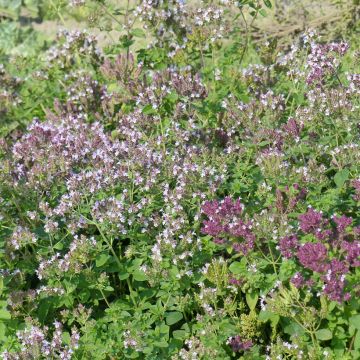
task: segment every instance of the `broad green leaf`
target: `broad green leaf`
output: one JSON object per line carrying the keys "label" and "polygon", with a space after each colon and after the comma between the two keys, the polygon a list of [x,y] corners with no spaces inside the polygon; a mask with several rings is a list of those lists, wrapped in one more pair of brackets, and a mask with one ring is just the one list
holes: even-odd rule
{"label": "broad green leaf", "polygon": [[261,311],[259,314],[258,319],[263,322],[271,321],[272,325],[275,325],[279,322],[280,318],[278,314],[273,313],[269,311]]}
{"label": "broad green leaf", "polygon": [[338,188],[342,188],[345,182],[348,180],[349,176],[349,171],[348,169],[344,169],[337,172],[334,177],[334,181],[336,185]]}
{"label": "broad green leaf", "polygon": [[7,320],[11,319],[11,315],[10,312],[5,309],[0,309],[0,320]]}
{"label": "broad green leaf", "polygon": [[135,280],[140,282],[145,281],[147,280],[147,276],[144,272],[140,270],[136,270],[133,274],[134,281]]}
{"label": "broad green leaf", "polygon": [[166,348],[168,347],[168,343],[165,341],[155,341],[153,344],[154,346],[162,348]]}
{"label": "broad green leaf", "polygon": [[289,324],[284,327],[284,331],[286,334],[293,335],[300,335],[304,334],[304,330],[301,326],[296,323],[292,321]]}
{"label": "broad green leaf", "polygon": [[261,16],[266,17],[267,15],[266,11],[264,10],[266,9],[260,9],[259,12]]}
{"label": "broad green leaf", "polygon": [[173,334],[172,332],[174,338],[177,339],[181,339],[181,340],[186,338],[187,334],[188,333],[184,330],[175,330],[174,332],[173,330]]}
{"label": "broad green leaf", "polygon": [[325,341],[332,339],[332,332],[328,329],[321,329],[317,331],[316,331],[315,335],[318,340]]}
{"label": "broad green leaf", "polygon": [[234,274],[240,274],[244,272],[244,268],[245,269],[243,264],[239,262],[235,262],[237,261],[233,262],[229,267],[229,270]]}
{"label": "broad green leaf", "polygon": [[360,314],[356,315],[355,315],[351,317],[350,316],[349,323],[349,324],[356,328],[358,330],[360,330]]}
{"label": "broad green leaf", "polygon": [[355,334],[354,345],[354,349],[356,350],[360,350],[360,331],[357,331],[356,336]]}
{"label": "broad green leaf", "polygon": [[130,277],[129,273],[125,272],[121,272],[120,274],[119,272],[119,276],[118,274],[120,280],[125,280]]}
{"label": "broad green leaf", "polygon": [[70,332],[63,332],[62,335],[62,339],[64,344],[70,345],[71,341],[71,337],[69,333]]}
{"label": "broad green leaf", "polygon": [[45,321],[45,320],[50,312],[51,312],[53,305],[53,303],[48,299],[50,298],[45,298],[40,301],[37,308],[38,317],[41,322]]}
{"label": "broad green leaf", "polygon": [[53,247],[55,248],[53,249],[59,250],[63,250],[64,246],[61,242],[56,243]]}
{"label": "broad green leaf", "polygon": [[246,296],[246,300],[248,307],[249,305],[250,310],[254,310],[255,308],[259,297],[257,293],[253,292],[251,293],[247,293]]}
{"label": "broad green leaf", "polygon": [[169,328],[170,330],[169,326],[163,323],[159,326],[159,329],[161,334],[165,334],[168,335],[169,333]]}
{"label": "broad green leaf", "polygon": [[100,254],[96,259],[96,267],[101,267],[107,263],[110,258],[110,255],[106,254],[102,253],[104,254]]}
{"label": "broad green leaf", "polygon": [[147,37],[146,36],[146,33],[144,32],[145,31],[139,28],[136,28],[132,30],[131,31],[132,36],[143,38]]}
{"label": "broad green leaf", "polygon": [[5,341],[6,339],[6,325],[4,323],[0,322],[0,341]]}
{"label": "broad green leaf", "polygon": [[156,112],[156,110],[152,107],[153,106],[149,104],[143,107],[145,108],[142,109],[142,113],[146,115],[148,115],[155,114]]}
{"label": "broad green leaf", "polygon": [[266,7],[271,8],[272,8],[272,4],[270,0],[264,0],[264,3]]}
{"label": "broad green leaf", "polygon": [[182,319],[183,318],[183,314],[181,312],[175,311],[174,312],[170,312],[166,314],[166,321],[167,325],[172,325],[176,323]]}

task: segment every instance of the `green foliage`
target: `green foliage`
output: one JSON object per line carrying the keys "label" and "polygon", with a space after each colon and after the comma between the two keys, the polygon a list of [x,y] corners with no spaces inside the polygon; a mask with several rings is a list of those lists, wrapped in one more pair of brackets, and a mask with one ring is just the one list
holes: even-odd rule
{"label": "green foliage", "polygon": [[[353,359],[360,358],[359,267],[351,264],[345,273],[345,289],[337,302],[324,292],[327,274],[304,265],[297,253],[303,244],[320,242],[317,231],[306,233],[300,226],[299,215],[305,214],[309,207],[323,211],[325,229],[331,233],[323,242],[330,260],[345,261],[347,252],[334,241],[358,242],[359,202],[355,181],[359,178],[358,120],[359,99],[345,75],[359,72],[351,51],[315,86],[307,79],[311,46],[301,43],[290,62],[283,61],[277,40],[252,43],[250,31],[259,15],[266,16],[273,9],[272,1],[204,2],[204,9],[174,1],[155,2],[148,9],[145,3],[94,1],[79,2],[51,1],[0,1],[0,58],[4,65],[0,69],[0,349],[9,360],[20,353],[23,359],[59,358],[71,348],[73,359],[197,359],[288,359]],[[231,217],[229,229],[238,216],[255,237],[250,251],[238,250],[235,245],[244,244],[245,235],[217,236],[205,232],[205,222],[214,220],[204,212],[205,201],[241,198],[242,212]],[[25,13],[37,19],[84,19],[114,39],[101,50],[93,37],[81,32],[63,33],[52,43],[29,25],[23,26],[17,20]],[[59,342],[49,356],[34,339],[24,346],[22,339],[37,330],[46,340]],[[294,232],[300,245],[287,257],[279,241]],[[352,218],[352,224],[340,230],[333,221],[338,213]],[[307,282],[295,287],[293,278],[301,273]]]}

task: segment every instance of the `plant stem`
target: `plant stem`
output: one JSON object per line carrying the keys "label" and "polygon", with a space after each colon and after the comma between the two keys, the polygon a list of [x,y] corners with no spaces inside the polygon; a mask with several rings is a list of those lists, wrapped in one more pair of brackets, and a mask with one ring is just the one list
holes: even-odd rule
{"label": "plant stem", "polygon": [[109,308],[110,308],[110,305],[102,289],[100,287],[99,289],[104,300]]}

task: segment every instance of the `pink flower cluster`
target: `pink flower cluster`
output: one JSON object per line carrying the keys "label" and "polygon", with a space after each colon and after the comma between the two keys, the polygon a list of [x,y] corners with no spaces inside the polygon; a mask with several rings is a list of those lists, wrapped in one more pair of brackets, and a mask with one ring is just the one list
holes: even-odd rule
{"label": "pink flower cluster", "polygon": [[255,240],[255,236],[252,231],[252,221],[244,221],[241,217],[244,207],[239,200],[234,201],[229,197],[227,197],[220,202],[216,201],[208,201],[203,204],[202,209],[203,214],[207,216],[209,220],[204,220],[203,225],[202,232],[215,237],[214,241],[219,244],[231,244],[234,250],[243,254],[247,254],[254,246]]}
{"label": "pink flower cluster", "polygon": [[69,345],[63,345],[63,324],[55,320],[54,325],[54,331],[51,340],[48,340],[48,334],[49,330],[47,327],[41,328],[34,325],[27,329],[18,332],[17,336],[21,344],[21,350],[16,353],[11,353],[6,351],[1,354],[3,360],[32,359],[52,359],[71,360],[74,350],[78,348],[80,336],[76,328],[72,329]]}
{"label": "pink flower cluster", "polygon": [[235,335],[237,336],[230,337],[227,342],[230,346],[233,351],[236,352],[248,350],[253,346],[253,344],[251,340],[243,340],[239,335]]}
{"label": "pink flower cluster", "polygon": [[350,292],[346,291],[346,276],[350,271],[350,269],[360,266],[360,249],[359,232],[357,227],[351,228],[353,219],[344,215],[340,217],[336,216],[331,217],[335,226],[331,226],[330,221],[324,217],[322,213],[318,212],[310,207],[307,212],[299,216],[300,230],[305,234],[310,234],[314,235],[318,242],[308,242],[301,244],[299,238],[300,234],[287,236],[281,239],[279,243],[280,252],[286,258],[295,258],[302,265],[305,271],[295,274],[291,281],[296,287],[309,286],[313,286],[314,283],[312,279],[305,280],[307,270],[311,270],[314,274],[319,274],[323,284],[322,291],[331,300],[342,302],[350,299]]}
{"label": "pink flower cluster", "polygon": [[320,85],[326,76],[334,73],[339,65],[339,62],[337,56],[343,57],[349,48],[349,44],[345,42],[339,43],[322,44],[314,43],[311,44],[311,51],[309,55],[308,54],[307,65],[310,70],[307,76],[307,84],[316,84]]}

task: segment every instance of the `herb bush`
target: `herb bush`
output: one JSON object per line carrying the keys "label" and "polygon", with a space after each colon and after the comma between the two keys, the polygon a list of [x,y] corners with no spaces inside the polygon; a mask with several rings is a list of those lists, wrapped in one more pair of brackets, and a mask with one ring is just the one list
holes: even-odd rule
{"label": "herb bush", "polygon": [[360,359],[360,168],[359,122],[360,78],[356,41],[324,41],[313,31],[306,31],[290,48],[280,52],[273,40],[253,49],[248,31],[255,16],[263,15],[272,2],[228,1],[194,4],[174,0],[164,1],[149,0],[117,10],[102,2],[72,1],[69,11],[84,11],[96,26],[122,27],[119,40],[101,50],[95,38],[84,31],[62,31],[52,46],[34,56],[4,56],[0,71],[0,204],[0,345],[3,359]]}

